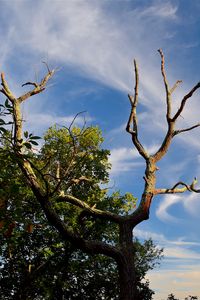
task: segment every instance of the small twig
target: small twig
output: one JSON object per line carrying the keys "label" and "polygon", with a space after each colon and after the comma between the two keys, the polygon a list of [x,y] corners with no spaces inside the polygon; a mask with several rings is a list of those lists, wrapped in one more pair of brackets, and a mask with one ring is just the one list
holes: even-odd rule
{"label": "small twig", "polygon": [[174,131],[173,136],[177,135],[184,132],[190,131],[198,127],[200,127],[200,123],[196,123],[198,124],[192,126],[188,128],[177,130]]}
{"label": "small twig", "polygon": [[37,89],[38,85],[38,84],[34,82],[27,82],[23,84],[22,83],[22,87],[26,86],[27,85],[32,85],[36,87]]}
{"label": "small twig", "polygon": [[171,95],[173,93],[176,88],[177,88],[180,83],[182,83],[182,80],[177,80],[173,87],[171,88],[170,93]]}
{"label": "small twig", "polygon": [[44,63],[47,68],[48,72],[49,74],[51,72],[47,62],[43,61],[42,60],[43,65]]}
{"label": "small twig", "polygon": [[82,112],[78,112],[74,117],[71,123],[70,124],[69,128],[68,129],[70,132],[71,130],[71,129],[75,121],[79,115],[84,113],[87,111],[80,111]]}
{"label": "small twig", "polygon": [[181,104],[179,108],[173,118],[172,117],[173,122],[175,122],[182,112],[188,99],[192,97],[193,94],[196,90],[200,88],[200,82],[198,82],[191,90],[189,93],[184,96],[181,102]]}

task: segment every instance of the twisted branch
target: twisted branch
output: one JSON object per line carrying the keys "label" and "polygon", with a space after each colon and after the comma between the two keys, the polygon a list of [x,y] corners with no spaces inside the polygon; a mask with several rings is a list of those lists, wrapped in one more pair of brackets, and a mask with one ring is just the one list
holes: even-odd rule
{"label": "twisted branch", "polygon": [[[181,181],[180,181],[173,186],[172,188],[166,189],[155,189],[154,194],[154,195],[163,194],[167,194],[184,193],[186,191],[200,193],[200,189],[195,189],[195,185],[197,184],[197,180],[198,179],[194,178],[193,182],[189,185]],[[178,188],[178,186],[183,186],[182,188]]]}

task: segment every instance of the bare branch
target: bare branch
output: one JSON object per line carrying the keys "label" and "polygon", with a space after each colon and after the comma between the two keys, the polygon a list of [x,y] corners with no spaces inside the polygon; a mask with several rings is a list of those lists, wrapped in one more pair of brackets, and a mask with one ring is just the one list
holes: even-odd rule
{"label": "bare branch", "polygon": [[174,131],[173,136],[177,135],[184,132],[190,131],[200,126],[200,123],[196,123],[198,124],[192,126],[188,128],[177,130]]}
{"label": "bare branch", "polygon": [[192,97],[193,93],[198,89],[200,88],[200,82],[198,82],[191,90],[189,93],[184,96],[181,102],[181,104],[178,110],[174,116],[172,120],[174,121],[178,120],[177,119],[181,114],[183,110],[188,99]]}
{"label": "bare branch", "polygon": [[[135,86],[134,91],[135,89],[134,97],[130,95],[128,95],[131,105],[132,109],[131,110],[130,116],[128,121],[127,126],[126,128],[127,132],[131,133],[135,132],[136,136],[137,134],[137,120],[136,109],[138,102],[138,94],[139,78],[138,69],[136,60],[134,60],[135,79]],[[133,129],[134,130],[130,130],[131,126],[132,123]]]}
{"label": "bare branch", "polygon": [[[171,104],[172,106],[171,99],[171,94],[168,83],[166,77],[164,65],[165,61],[164,60],[164,55],[162,50],[160,49],[157,51],[160,53],[161,59],[161,71],[163,78],[165,86],[166,94],[167,113],[166,115],[168,127],[168,129],[162,144],[158,150],[153,156],[156,162],[160,160],[165,155],[169,148],[173,137],[175,124],[175,121],[171,119]],[[177,82],[174,87],[171,89],[173,90],[177,84]]]}
{"label": "bare branch", "polygon": [[97,218],[105,219],[119,223],[123,220],[123,217],[120,216],[108,211],[103,211],[90,206],[85,202],[71,195],[68,195],[63,192],[61,192],[57,199],[58,202],[67,202],[79,207],[85,210],[91,215],[94,217],[99,217]]}
{"label": "bare branch", "polygon": [[[154,195],[163,194],[168,194],[183,193],[187,191],[192,192],[200,193],[200,190],[195,189],[194,187],[197,183],[197,179],[195,178],[194,178],[193,182],[189,185],[181,181],[175,184],[172,188],[166,189],[155,189],[154,194]],[[179,188],[179,186],[182,186],[182,188]]]}
{"label": "bare branch", "polygon": [[[71,123],[70,124],[69,128],[67,128],[70,133],[71,131],[71,129],[74,123],[78,116],[86,112],[87,111],[82,111],[78,113],[74,116],[74,117]],[[65,128],[66,128],[66,127],[65,126]]]}
{"label": "bare branch", "polygon": [[182,80],[177,80],[173,87],[171,88],[170,93],[171,95],[173,93],[176,88],[177,88],[180,83],[182,83]]}
{"label": "bare branch", "polygon": [[0,91],[1,92],[12,102],[16,99],[15,98],[10,89],[8,85],[6,80],[5,79],[4,73],[2,71],[1,76],[1,84],[3,88]]}
{"label": "bare branch", "polygon": [[189,131],[195,128],[200,126],[199,124],[197,124],[191,127],[185,129],[179,130],[175,130],[175,125],[177,118],[182,115],[181,114],[187,101],[200,86],[200,82],[186,95],[184,96],[182,101],[180,107],[177,112],[174,116],[175,117],[171,118],[171,94],[175,89],[181,82],[179,79],[172,88],[173,89],[169,90],[168,82],[167,81],[164,66],[164,55],[161,49],[158,50],[161,56],[161,70],[165,85],[167,101],[167,114],[168,130],[166,135],[161,146],[154,156],[153,156],[155,160],[156,161],[160,160],[166,153],[168,150],[171,143],[173,137],[178,134],[184,132]]}
{"label": "bare branch", "polygon": [[34,82],[27,82],[23,84],[22,83],[22,87],[26,86],[27,85],[32,85],[36,87],[37,89],[38,85],[38,84]]}
{"label": "bare branch", "polygon": [[46,67],[48,71],[49,74],[51,72],[47,62],[43,61],[42,60],[43,65],[44,63]]}
{"label": "bare branch", "polygon": [[54,75],[55,71],[56,70],[51,70],[53,71],[48,72],[48,74],[43,78],[39,84],[31,82],[29,82],[23,85],[34,85],[35,87],[34,89],[17,98],[17,99],[20,103],[24,101],[30,97],[34,95],[38,94],[45,90],[47,83],[52,77]]}
{"label": "bare branch", "polygon": [[165,62],[164,55],[162,49],[158,49],[158,51],[161,57],[161,71],[163,78],[164,83],[166,92],[166,96],[167,110],[167,120],[169,120],[171,116],[171,95],[168,82],[166,77],[165,68]]}
{"label": "bare branch", "polygon": [[147,152],[142,145],[138,139],[137,117],[137,113],[136,110],[138,102],[138,95],[139,77],[138,69],[137,64],[135,59],[134,61],[135,79],[135,86],[134,90],[135,90],[134,96],[128,95],[131,105],[131,110],[129,118],[127,123],[126,130],[126,131],[132,135],[132,139],[133,143],[137,149],[141,156],[143,156],[146,160],[149,156]]}

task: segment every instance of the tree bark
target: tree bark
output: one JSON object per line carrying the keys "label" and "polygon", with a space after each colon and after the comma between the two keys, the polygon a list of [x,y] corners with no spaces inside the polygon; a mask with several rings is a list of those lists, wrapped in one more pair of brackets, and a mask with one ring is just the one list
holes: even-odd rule
{"label": "tree bark", "polygon": [[137,300],[136,297],[136,276],[134,260],[135,256],[135,251],[133,241],[133,232],[132,234],[133,229],[131,225],[128,223],[122,223],[124,224],[120,224],[120,249],[123,255],[120,260],[117,261],[119,276],[120,296],[120,300]]}

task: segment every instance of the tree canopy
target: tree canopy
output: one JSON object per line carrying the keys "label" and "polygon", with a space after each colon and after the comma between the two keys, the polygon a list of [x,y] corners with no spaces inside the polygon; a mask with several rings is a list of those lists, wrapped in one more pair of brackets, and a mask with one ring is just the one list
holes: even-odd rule
{"label": "tree canopy", "polygon": [[[3,299],[59,299],[100,299],[118,299],[119,291],[117,265],[113,259],[100,255],[89,255],[76,250],[68,241],[63,241],[59,234],[50,226],[33,193],[27,185],[23,174],[19,171],[15,157],[9,147],[9,132],[3,131],[1,139],[1,171],[0,181],[1,187],[0,191],[1,207],[1,245],[0,249],[1,263],[1,273],[0,278],[1,292]],[[108,193],[107,189],[100,186],[108,182],[110,165],[108,160],[109,151],[101,148],[103,140],[100,129],[96,127],[79,128],[75,126],[71,128],[61,128],[53,126],[44,134],[44,143],[39,151],[33,149],[36,145],[34,136],[25,131],[24,135],[26,139],[24,149],[26,156],[33,161],[37,172],[42,169],[48,180],[48,190],[57,188],[58,183],[57,179],[62,178],[62,189],[75,197],[82,196],[89,205],[112,212],[122,214],[127,214],[136,206],[136,199],[130,194],[120,195],[120,192]],[[107,224],[101,220],[95,223],[92,217],[88,218],[87,214],[79,208],[75,209],[70,203],[57,202],[54,198],[56,209],[68,223],[71,227],[85,238],[104,240],[111,244],[118,241],[118,230],[115,224],[111,223]],[[141,244],[136,238],[134,242],[137,255],[136,263],[137,275],[138,299],[152,299],[153,292],[149,287],[149,283],[145,278],[146,273],[157,264],[162,256],[162,249],[158,249],[150,239]],[[70,170],[65,177],[66,167]]]}

